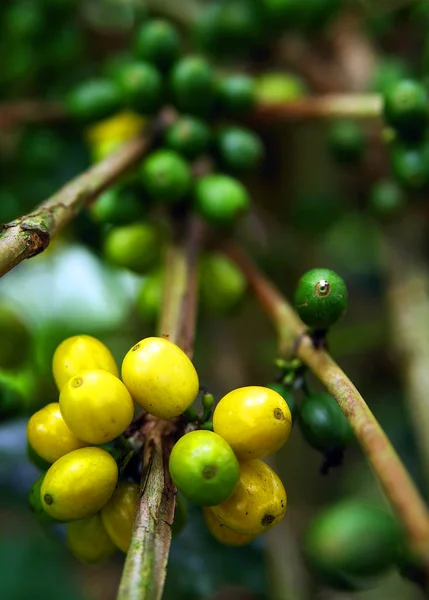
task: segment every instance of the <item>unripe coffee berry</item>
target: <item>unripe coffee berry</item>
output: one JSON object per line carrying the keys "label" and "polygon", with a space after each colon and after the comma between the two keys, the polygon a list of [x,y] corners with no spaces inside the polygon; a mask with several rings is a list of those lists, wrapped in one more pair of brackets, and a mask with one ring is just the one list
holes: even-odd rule
{"label": "unripe coffee berry", "polygon": [[333,271],[329,269],[312,269],[304,274],[299,281],[295,294],[294,303],[300,317],[307,326],[317,329],[326,329],[332,325],[340,318],[347,308],[348,293],[345,283],[341,277]]}

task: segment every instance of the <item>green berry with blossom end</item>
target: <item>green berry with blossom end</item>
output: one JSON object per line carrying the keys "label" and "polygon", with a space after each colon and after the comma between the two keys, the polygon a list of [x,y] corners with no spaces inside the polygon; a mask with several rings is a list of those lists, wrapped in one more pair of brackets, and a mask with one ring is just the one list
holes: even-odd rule
{"label": "green berry with blossom end", "polygon": [[339,275],[330,269],[312,269],[304,274],[299,281],[296,290],[294,300],[295,307],[300,317],[306,325],[314,329],[322,330],[328,328],[336,322],[343,314],[347,307],[348,296],[346,284]]}

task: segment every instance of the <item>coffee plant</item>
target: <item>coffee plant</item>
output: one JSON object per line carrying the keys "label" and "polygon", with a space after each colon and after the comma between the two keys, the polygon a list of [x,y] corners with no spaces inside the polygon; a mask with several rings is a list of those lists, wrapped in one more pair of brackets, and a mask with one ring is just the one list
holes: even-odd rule
{"label": "coffee plant", "polygon": [[[0,525],[7,533],[0,542],[5,599],[56,598],[92,598],[127,600],[205,599],[215,597],[283,599],[340,598],[417,598],[429,591],[429,511],[426,503],[429,466],[427,379],[429,360],[429,286],[426,195],[429,190],[428,3],[424,0],[181,0],[5,0],[0,7],[1,87],[0,290],[0,470],[3,474]],[[102,562],[94,592],[68,586],[63,564],[84,577]],[[332,356],[338,358],[363,390],[367,402]],[[26,524],[8,524],[16,511]],[[271,335],[260,312],[272,323],[277,338]]]}

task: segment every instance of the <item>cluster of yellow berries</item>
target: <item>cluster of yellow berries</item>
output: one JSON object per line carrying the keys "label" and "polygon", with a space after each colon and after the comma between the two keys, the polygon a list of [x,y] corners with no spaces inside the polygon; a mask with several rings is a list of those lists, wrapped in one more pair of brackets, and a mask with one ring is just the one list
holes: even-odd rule
{"label": "cluster of yellow berries", "polygon": [[[199,393],[199,377],[191,361],[179,347],[164,338],[150,336],[133,346],[123,360],[121,378],[110,350],[94,337],[81,335],[66,339],[56,349],[53,359],[53,375],[59,391],[59,402],[49,404],[34,414],[28,422],[27,435],[31,450],[51,465],[35,483],[30,494],[30,502],[34,510],[47,520],[67,523],[67,542],[74,555],[87,562],[99,561],[118,548],[126,552],[130,543],[133,517],[140,490],[136,483],[118,480],[118,466],[111,454],[103,446],[123,434],[133,420],[135,402],[149,413],[161,419],[173,419],[189,409]],[[280,521],[286,512],[286,493],[278,476],[261,459],[278,450],[288,438],[291,428],[291,414],[285,399],[272,389],[254,386],[234,390],[221,399],[213,413],[213,429],[191,431],[178,439],[171,453],[169,465],[173,482],[186,498],[204,508],[205,521],[214,537],[225,543],[235,545],[245,544]]]}
{"label": "cluster of yellow berries", "polygon": [[288,405],[282,396],[269,388],[254,386],[235,389],[222,398],[216,406],[213,417],[213,431],[195,431],[186,434],[178,440],[172,451],[169,466],[174,483],[188,499],[202,506],[206,523],[213,536],[219,541],[228,545],[245,545],[281,521],[286,514],[287,500],[286,492],[279,477],[262,459],[275,452],[286,442],[291,430],[292,418]]}

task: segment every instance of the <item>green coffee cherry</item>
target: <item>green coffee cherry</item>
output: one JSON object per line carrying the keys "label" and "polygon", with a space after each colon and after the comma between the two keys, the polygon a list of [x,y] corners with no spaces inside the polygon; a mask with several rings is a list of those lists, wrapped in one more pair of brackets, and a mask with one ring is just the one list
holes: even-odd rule
{"label": "green coffee cherry", "polygon": [[158,318],[163,296],[163,281],[164,279],[162,271],[156,271],[149,274],[142,283],[137,294],[136,301],[136,308],[140,316],[146,321],[153,322]]}
{"label": "green coffee cherry", "polygon": [[214,72],[210,64],[205,58],[194,55],[189,55],[177,62],[171,72],[170,83],[174,105],[181,111],[190,114],[201,115],[207,115],[214,105],[216,89]]}
{"label": "green coffee cherry", "polygon": [[200,289],[202,304],[209,312],[220,315],[224,315],[233,314],[241,305],[247,289],[247,283],[242,273],[233,262],[221,254],[217,253],[213,253],[203,258],[200,268]]}
{"label": "green coffee cherry", "polygon": [[386,122],[395,129],[400,137],[407,140],[417,140],[423,138],[428,118],[428,95],[424,86],[417,81],[410,79],[404,79],[391,86],[384,94],[384,104],[383,111]]}
{"label": "green coffee cherry", "polygon": [[282,72],[274,72],[270,73],[265,73],[259,76],[256,81],[256,89],[255,93],[257,101],[264,103],[290,102],[298,99],[304,96],[306,92],[306,87],[302,79],[298,75]]}
{"label": "green coffee cherry", "polygon": [[138,57],[143,60],[152,63],[159,69],[164,71],[169,69],[178,58],[180,53],[180,40],[178,32],[175,27],[165,20],[158,19],[149,21],[143,24],[137,33],[135,43],[135,52]]}
{"label": "green coffee cherry", "polygon": [[398,183],[390,179],[383,179],[374,184],[369,193],[368,206],[371,212],[377,217],[384,220],[394,217],[402,211],[406,203],[405,195]]}
{"label": "green coffee cherry", "polygon": [[267,387],[277,392],[283,397],[287,404],[294,420],[296,418],[297,406],[296,401],[291,390],[286,386],[281,383],[274,383],[267,385]]}
{"label": "green coffee cherry", "polygon": [[429,145],[426,141],[421,144],[408,145],[399,143],[394,144],[391,150],[389,159],[393,173],[398,182],[406,189],[413,190],[422,190],[429,184]]}
{"label": "green coffee cherry", "polygon": [[122,186],[117,186],[109,189],[101,195],[90,208],[90,214],[92,219],[96,222],[102,224],[108,224],[121,225],[131,223],[142,218],[145,213],[142,202],[135,191]]}
{"label": "green coffee cherry", "polygon": [[360,503],[356,502],[344,502],[326,509],[314,518],[307,530],[304,541],[304,555],[311,569],[326,583],[335,588],[352,590],[364,588],[374,584],[374,578],[381,575],[392,567],[397,557],[402,537],[398,525],[389,514],[377,508]]}
{"label": "green coffee cherry", "polygon": [[208,150],[211,140],[211,132],[207,123],[200,119],[190,116],[182,116],[170,126],[166,130],[164,139],[167,146],[190,159],[193,159],[203,154]]}
{"label": "green coffee cherry", "polygon": [[346,286],[342,278],[333,271],[328,269],[312,269],[304,274],[299,281],[296,290],[294,300],[295,307],[300,317],[307,326],[317,329],[326,329],[332,325],[340,318],[347,308],[348,295]]}
{"label": "green coffee cherry", "polygon": [[254,0],[223,0],[210,4],[203,10],[194,27],[197,44],[204,50],[212,53],[219,57],[226,57],[232,54],[244,54],[256,42],[260,39],[262,31],[262,22],[258,2]]}
{"label": "green coffee cherry", "polygon": [[211,224],[222,226],[227,226],[231,225],[242,215],[249,209],[250,201],[247,191],[243,185],[237,180],[229,176],[218,174],[211,174],[200,179],[195,185],[194,198],[194,206],[197,213]]}
{"label": "green coffee cherry", "polygon": [[218,86],[218,99],[221,110],[223,114],[232,115],[238,115],[243,114],[251,110],[255,102],[255,83],[252,77],[242,74],[235,74],[233,75],[225,76],[220,82]]}
{"label": "green coffee cherry", "polygon": [[128,107],[140,113],[148,115],[156,113],[162,105],[163,101],[163,91],[162,78],[159,72],[154,66],[147,62],[135,62],[137,61],[118,67],[116,80],[121,92],[124,104]]}
{"label": "green coffee cherry", "polygon": [[240,127],[229,127],[222,130],[219,134],[217,141],[217,147],[219,156],[223,164],[229,168],[238,171],[250,170],[255,168],[261,161],[263,157],[264,151],[263,145],[259,137],[251,131]]}
{"label": "green coffee cherry", "polygon": [[107,79],[95,79],[83,83],[72,91],[66,99],[66,106],[71,116],[76,119],[85,122],[91,122],[101,120],[112,115],[120,109],[121,105],[121,92],[119,86],[114,82]]}
{"label": "green coffee cherry", "polygon": [[168,203],[173,203],[183,199],[190,189],[192,180],[190,169],[186,161],[176,152],[172,150],[158,150],[147,157],[143,162],[141,170],[142,182],[146,191],[151,198]]}
{"label": "green coffee cherry", "polygon": [[365,138],[361,127],[356,122],[348,120],[338,120],[331,124],[328,133],[328,147],[333,158],[340,164],[353,164],[358,162],[362,157],[365,146]]}
{"label": "green coffee cherry", "polygon": [[109,230],[104,241],[104,254],[107,260],[114,265],[126,268],[138,273],[145,273],[156,265],[160,258],[161,248],[160,250],[161,243],[159,231],[155,226],[148,223],[135,223],[116,227]]}
{"label": "green coffee cherry", "polygon": [[299,424],[302,434],[310,446],[323,453],[327,453],[334,449],[342,449],[349,445],[354,436],[353,431],[347,419],[333,397],[328,394],[312,394],[304,398],[301,402],[298,410]]}
{"label": "green coffee cherry", "polygon": [[7,304],[0,304],[0,369],[15,369],[24,363],[27,358],[31,342],[31,335],[26,325],[18,315]]}

